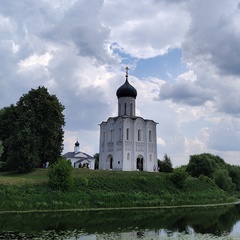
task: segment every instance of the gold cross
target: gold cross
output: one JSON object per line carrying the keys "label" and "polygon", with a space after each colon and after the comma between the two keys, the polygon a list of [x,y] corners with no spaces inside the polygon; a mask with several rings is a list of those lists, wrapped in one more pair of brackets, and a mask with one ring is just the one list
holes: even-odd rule
{"label": "gold cross", "polygon": [[126,77],[128,77],[128,72],[129,68],[127,67],[125,68],[126,72]]}

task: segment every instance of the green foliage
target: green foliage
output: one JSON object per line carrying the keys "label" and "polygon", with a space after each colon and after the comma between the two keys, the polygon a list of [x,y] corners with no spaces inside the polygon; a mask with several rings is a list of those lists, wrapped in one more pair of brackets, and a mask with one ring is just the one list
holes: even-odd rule
{"label": "green foliage", "polygon": [[95,164],[94,169],[98,169],[99,167],[99,153],[95,153],[94,156],[95,160]]}
{"label": "green foliage", "polygon": [[182,189],[184,187],[185,179],[189,176],[187,172],[182,168],[175,168],[173,171],[173,172],[169,177],[170,180],[177,188]]}
{"label": "green foliage", "polygon": [[214,178],[214,180],[218,187],[219,187],[225,191],[230,192],[234,191],[236,186],[232,181],[233,180],[229,177],[228,172],[227,170],[219,170],[215,173]]}
{"label": "green foliage", "polygon": [[63,127],[65,123],[63,114],[64,106],[60,103],[55,95],[50,95],[45,87],[38,87],[36,90],[32,89],[21,97],[15,106],[13,105],[4,108],[0,113],[0,138],[3,142],[4,151],[1,160],[6,163],[7,170],[24,172],[22,171],[30,171],[34,168],[47,162],[54,163],[60,157],[63,146]]}
{"label": "green foliage", "polygon": [[37,142],[36,140],[31,133],[31,129],[25,128],[21,130],[17,132],[17,133],[13,138],[11,135],[8,148],[8,157],[6,161],[6,166],[4,167],[10,171],[25,172],[27,172],[32,171],[35,167],[39,165],[40,162],[39,157],[37,150]]}
{"label": "green foliage", "polygon": [[222,160],[219,156],[215,156],[211,154],[207,153],[203,153],[203,154],[194,155],[190,156],[190,160],[188,164],[186,169],[189,174],[194,177],[198,177],[202,174],[208,177],[213,178],[214,172],[218,171],[220,169],[225,169],[227,166],[223,159]]}
{"label": "green foliage", "polygon": [[190,160],[188,165],[186,169],[189,174],[194,177],[198,177],[202,180],[206,180],[207,178],[203,179],[203,175],[209,178],[219,187],[225,191],[230,192],[231,192],[235,190],[240,191],[240,167],[238,166],[234,166],[226,164],[223,159],[218,156],[214,156],[214,155],[207,153],[203,153],[205,154],[202,154],[190,156]]}
{"label": "green foliage", "polygon": [[0,162],[0,171],[4,171],[6,168],[5,169],[6,163],[2,161],[0,161]]}
{"label": "green foliage", "polygon": [[161,161],[162,160],[158,160],[158,167],[160,172],[164,172],[168,173],[173,172],[172,162],[171,161],[170,157],[167,156],[169,155],[165,154],[164,157],[165,158]]}
{"label": "green foliage", "polygon": [[1,139],[0,141],[0,158],[1,160],[1,156],[2,154],[4,149],[3,146]]}
{"label": "green foliage", "polygon": [[239,191],[240,191],[240,166],[229,165],[228,167],[229,177],[231,177],[232,181],[236,186],[236,190]]}
{"label": "green foliage", "polygon": [[24,126],[28,125],[38,142],[38,148],[39,158],[41,161],[41,165],[47,162],[54,163],[61,156],[61,152],[63,147],[63,126],[65,125],[64,116],[62,113],[65,107],[59,102],[58,98],[54,95],[50,95],[45,87],[39,87],[36,89],[31,89],[28,93],[23,95],[17,103],[17,106],[20,110],[21,114],[27,121]]}
{"label": "green foliage", "polygon": [[203,182],[204,183],[206,183],[211,186],[211,184],[214,188],[216,185],[213,179],[210,178],[202,174],[199,176],[199,180]]}
{"label": "green foliage", "polygon": [[51,165],[48,170],[49,184],[49,185],[53,190],[57,190],[64,191],[71,189],[71,188],[73,185],[73,171],[72,173],[73,168],[65,158],[60,158],[57,162]]}
{"label": "green foliage", "polygon": [[19,112],[18,112],[16,107],[12,104],[8,107],[4,107],[6,108],[1,109],[0,114],[0,138],[2,141],[4,151],[1,157],[1,161],[6,162],[7,157],[8,159],[8,155],[9,151],[8,148],[10,144],[10,137],[14,137],[16,133],[18,130],[17,124],[19,116]]}

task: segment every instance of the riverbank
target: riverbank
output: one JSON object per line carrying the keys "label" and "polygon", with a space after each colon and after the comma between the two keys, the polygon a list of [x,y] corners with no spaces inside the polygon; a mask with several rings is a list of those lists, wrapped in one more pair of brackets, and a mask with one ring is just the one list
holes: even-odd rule
{"label": "riverbank", "polygon": [[52,191],[48,186],[47,169],[36,169],[34,172],[26,174],[14,174],[0,173],[0,211],[30,211],[88,209],[126,208],[142,208],[149,207],[199,205],[210,204],[216,204],[232,202],[236,200],[233,196],[215,186],[212,182],[189,177],[185,181],[184,186],[180,189],[173,184],[169,179],[169,174],[161,173],[133,172],[95,171],[84,169],[74,169],[74,177],[75,181],[72,189],[66,192]]}

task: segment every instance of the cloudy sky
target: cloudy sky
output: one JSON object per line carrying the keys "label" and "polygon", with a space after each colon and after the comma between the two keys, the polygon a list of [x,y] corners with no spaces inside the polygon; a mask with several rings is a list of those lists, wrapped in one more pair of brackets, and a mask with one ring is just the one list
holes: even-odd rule
{"label": "cloudy sky", "polygon": [[92,155],[99,152],[99,123],[106,121],[108,117],[117,115],[116,89],[125,82],[125,66],[129,67],[129,81],[137,90],[137,115],[158,122],[158,158],[162,159],[164,154],[169,154],[175,167],[189,162],[189,155],[207,152],[220,156],[230,164],[240,164],[240,0],[132,0],[40,0],[36,1],[30,0],[12,1],[0,0],[0,108],[16,103],[20,97],[31,89],[40,86],[46,86],[50,93],[56,95],[65,108],[65,127],[64,152],[73,151],[74,143],[78,139],[81,145],[81,150]]}

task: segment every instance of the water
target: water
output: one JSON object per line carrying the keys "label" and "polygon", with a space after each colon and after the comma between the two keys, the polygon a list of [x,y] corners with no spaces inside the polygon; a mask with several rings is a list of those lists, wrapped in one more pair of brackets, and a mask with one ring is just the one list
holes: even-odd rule
{"label": "water", "polygon": [[200,239],[219,239],[231,240],[240,239],[240,205],[226,205],[228,206],[192,208],[181,208],[129,210],[93,211],[46,212],[30,213],[0,213],[0,239],[62,239],[75,240],[128,239],[128,240],[135,239],[153,239],[165,239],[197,240]]}

